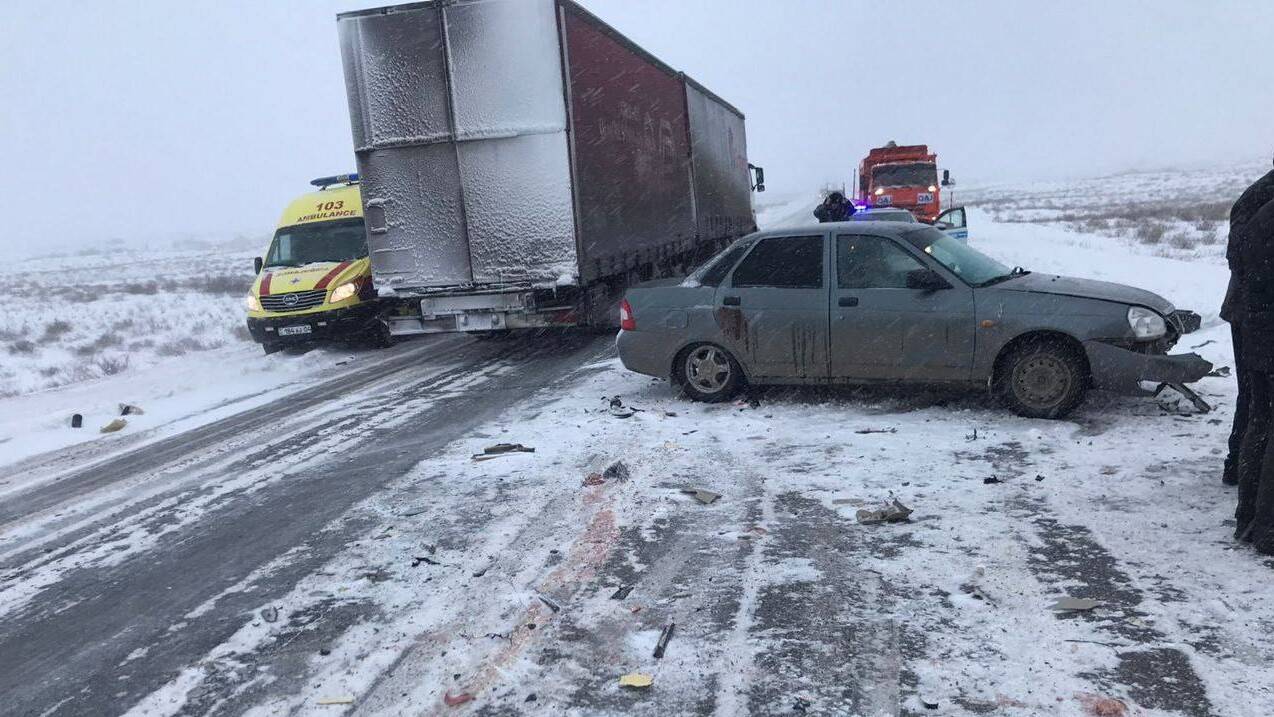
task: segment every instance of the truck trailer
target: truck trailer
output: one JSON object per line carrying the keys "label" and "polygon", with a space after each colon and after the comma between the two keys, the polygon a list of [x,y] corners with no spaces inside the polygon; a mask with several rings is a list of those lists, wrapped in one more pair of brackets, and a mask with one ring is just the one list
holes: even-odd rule
{"label": "truck trailer", "polygon": [[441,0],[338,14],[338,26],[374,282],[392,307],[386,318],[394,335],[459,331],[482,332],[557,326],[618,325],[617,304],[625,288],[638,281],[681,274],[756,227],[750,191],[763,189],[761,172],[748,164],[743,114],[694,80],[668,66],[570,0]]}

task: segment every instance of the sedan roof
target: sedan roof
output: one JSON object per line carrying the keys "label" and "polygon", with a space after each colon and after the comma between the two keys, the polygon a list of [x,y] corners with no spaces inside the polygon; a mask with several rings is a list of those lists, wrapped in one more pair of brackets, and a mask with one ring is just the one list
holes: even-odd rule
{"label": "sedan roof", "polygon": [[759,231],[743,238],[806,236],[813,234],[821,234],[830,230],[840,229],[853,233],[861,233],[866,230],[882,235],[896,237],[908,232],[915,231],[928,225],[919,223],[911,224],[901,222],[880,220],[851,220],[839,222],[809,223]]}

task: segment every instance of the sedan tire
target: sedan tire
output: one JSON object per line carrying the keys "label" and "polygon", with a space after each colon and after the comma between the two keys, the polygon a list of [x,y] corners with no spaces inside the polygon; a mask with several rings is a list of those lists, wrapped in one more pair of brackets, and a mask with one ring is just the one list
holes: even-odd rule
{"label": "sedan tire", "polygon": [[722,348],[714,344],[700,343],[686,348],[678,356],[673,365],[673,380],[691,400],[713,403],[726,401],[734,397],[743,387],[744,381],[742,369],[734,358]]}
{"label": "sedan tire", "polygon": [[1088,383],[1087,368],[1083,356],[1072,347],[1056,340],[1041,340],[1022,344],[1004,358],[996,379],[996,392],[1013,412],[1024,417],[1054,419],[1062,418],[1076,408],[1084,399]]}

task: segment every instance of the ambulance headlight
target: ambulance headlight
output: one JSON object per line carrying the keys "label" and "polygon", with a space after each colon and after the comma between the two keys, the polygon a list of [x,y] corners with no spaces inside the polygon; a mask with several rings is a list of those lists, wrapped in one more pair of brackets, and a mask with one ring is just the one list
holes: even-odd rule
{"label": "ambulance headlight", "polygon": [[1167,331],[1166,323],[1162,316],[1150,309],[1137,306],[1129,307],[1127,315],[1129,324],[1137,340],[1150,340],[1157,339],[1165,335]]}
{"label": "ambulance headlight", "polygon": [[338,286],[332,290],[329,302],[334,303],[346,300],[356,295],[358,289],[357,282],[348,282]]}
{"label": "ambulance headlight", "polygon": [[261,303],[257,296],[250,294],[245,298],[246,310],[253,311],[263,311]]}

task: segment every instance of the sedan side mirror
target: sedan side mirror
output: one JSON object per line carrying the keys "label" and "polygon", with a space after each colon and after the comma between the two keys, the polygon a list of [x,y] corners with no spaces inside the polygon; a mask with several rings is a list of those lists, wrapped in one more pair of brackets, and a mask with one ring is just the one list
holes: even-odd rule
{"label": "sedan side mirror", "polygon": [[254,273],[259,275],[263,267],[263,257],[254,257]]}
{"label": "sedan side mirror", "polygon": [[942,277],[930,269],[924,268],[908,271],[906,275],[906,288],[930,292],[939,290],[950,289],[951,285]]}

